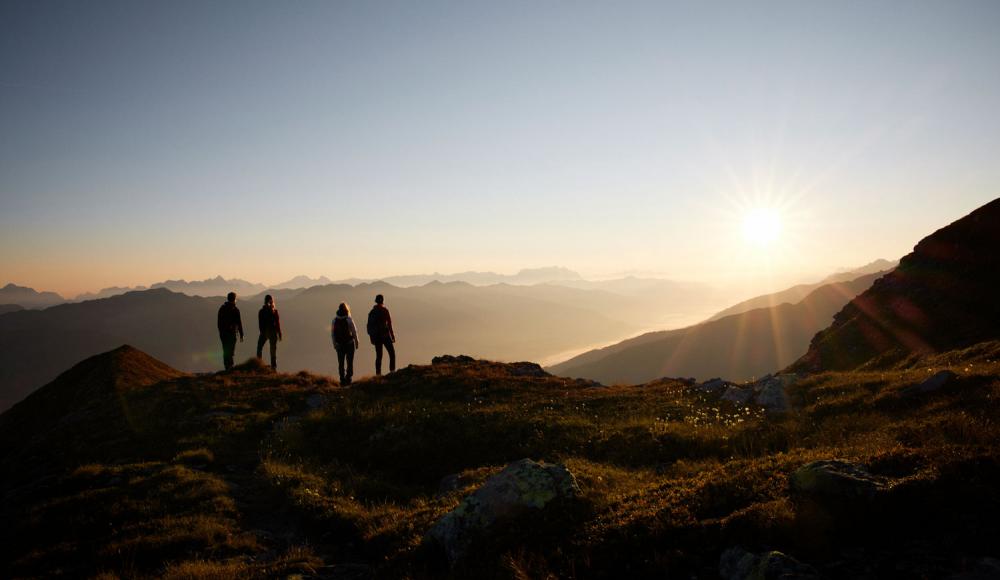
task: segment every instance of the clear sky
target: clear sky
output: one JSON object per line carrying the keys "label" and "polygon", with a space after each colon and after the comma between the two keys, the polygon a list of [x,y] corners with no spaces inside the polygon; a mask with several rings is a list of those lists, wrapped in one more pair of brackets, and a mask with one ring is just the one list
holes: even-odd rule
{"label": "clear sky", "polygon": [[[0,284],[10,281],[69,295],[106,286],[146,284],[168,278],[240,277],[271,284],[300,273],[345,277],[562,265],[596,277],[628,271],[762,288],[906,253],[921,237],[1000,195],[1000,2],[943,0],[939,2],[393,2],[7,1],[0,4]],[[778,228],[778,235],[754,235],[754,227]]]}

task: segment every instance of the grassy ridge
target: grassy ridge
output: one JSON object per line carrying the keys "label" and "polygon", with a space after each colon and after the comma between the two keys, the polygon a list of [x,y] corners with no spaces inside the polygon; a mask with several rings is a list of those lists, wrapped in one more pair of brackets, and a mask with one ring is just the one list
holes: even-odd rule
{"label": "grassy ridge", "polygon": [[[324,376],[275,374],[252,363],[233,373],[182,377],[124,393],[133,422],[140,425],[127,458],[95,462],[54,473],[44,483],[5,489],[4,516],[12,524],[3,538],[6,577],[62,572],[74,575],[199,578],[232,576],[428,577],[442,575],[513,578],[693,575],[714,578],[720,552],[731,545],[784,550],[834,576],[942,576],[993,550],[987,539],[998,534],[1000,461],[996,448],[1000,371],[1000,344],[988,343],[972,349],[867,372],[820,374],[801,380],[789,392],[798,410],[782,417],[766,417],[759,408],[734,406],[681,381],[665,380],[641,386],[598,387],[586,382],[524,373],[524,367],[476,361],[407,368],[391,376],[341,389]],[[478,545],[477,557],[450,572],[420,541],[428,528],[505,463],[524,457],[565,463],[577,477],[585,498],[578,506],[499,530],[489,545]],[[894,483],[869,514],[843,522],[803,504],[788,494],[788,475],[809,460],[832,458],[855,460]],[[902,391],[944,367],[959,373],[956,382],[941,392],[908,397]]]}

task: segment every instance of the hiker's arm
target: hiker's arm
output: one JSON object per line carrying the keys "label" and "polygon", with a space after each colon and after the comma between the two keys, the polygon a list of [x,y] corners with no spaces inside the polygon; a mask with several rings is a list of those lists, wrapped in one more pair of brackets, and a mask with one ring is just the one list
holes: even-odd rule
{"label": "hiker's arm", "polygon": [[239,311],[237,311],[237,323],[240,337],[240,341],[242,342],[244,338],[244,331],[242,323],[241,315]]}
{"label": "hiker's arm", "polygon": [[275,323],[277,334],[279,341],[283,339],[280,321],[280,317],[276,309],[274,312]]}
{"label": "hiker's arm", "polygon": [[385,314],[387,326],[389,333],[390,338],[394,343],[396,339],[393,328],[391,316],[387,308]]}
{"label": "hiker's arm", "polygon": [[352,317],[349,326],[352,338],[356,349],[360,347],[356,325]]}

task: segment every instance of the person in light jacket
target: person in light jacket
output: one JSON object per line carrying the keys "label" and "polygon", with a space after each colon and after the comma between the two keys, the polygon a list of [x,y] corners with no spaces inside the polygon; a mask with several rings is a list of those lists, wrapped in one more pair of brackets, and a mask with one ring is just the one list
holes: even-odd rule
{"label": "person in light jacket", "polygon": [[359,345],[358,336],[356,326],[350,314],[349,305],[341,302],[332,323],[331,337],[337,354],[340,382],[343,387],[352,383],[354,354]]}

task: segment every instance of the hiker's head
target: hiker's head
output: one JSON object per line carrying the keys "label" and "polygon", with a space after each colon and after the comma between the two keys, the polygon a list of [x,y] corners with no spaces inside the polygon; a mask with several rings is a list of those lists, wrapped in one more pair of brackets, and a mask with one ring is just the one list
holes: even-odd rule
{"label": "hiker's head", "polygon": [[376,305],[377,304],[383,304],[384,300],[384,298],[382,294],[378,294],[375,298]]}
{"label": "hiker's head", "polygon": [[340,303],[337,311],[337,315],[342,316],[350,316],[350,311],[349,306],[345,303]]}
{"label": "hiker's head", "polygon": [[235,303],[236,299],[237,296],[235,292],[229,292],[227,296],[227,301],[231,303]]}
{"label": "hiker's head", "polygon": [[269,294],[264,297],[264,304],[269,306],[273,306],[273,297]]}

